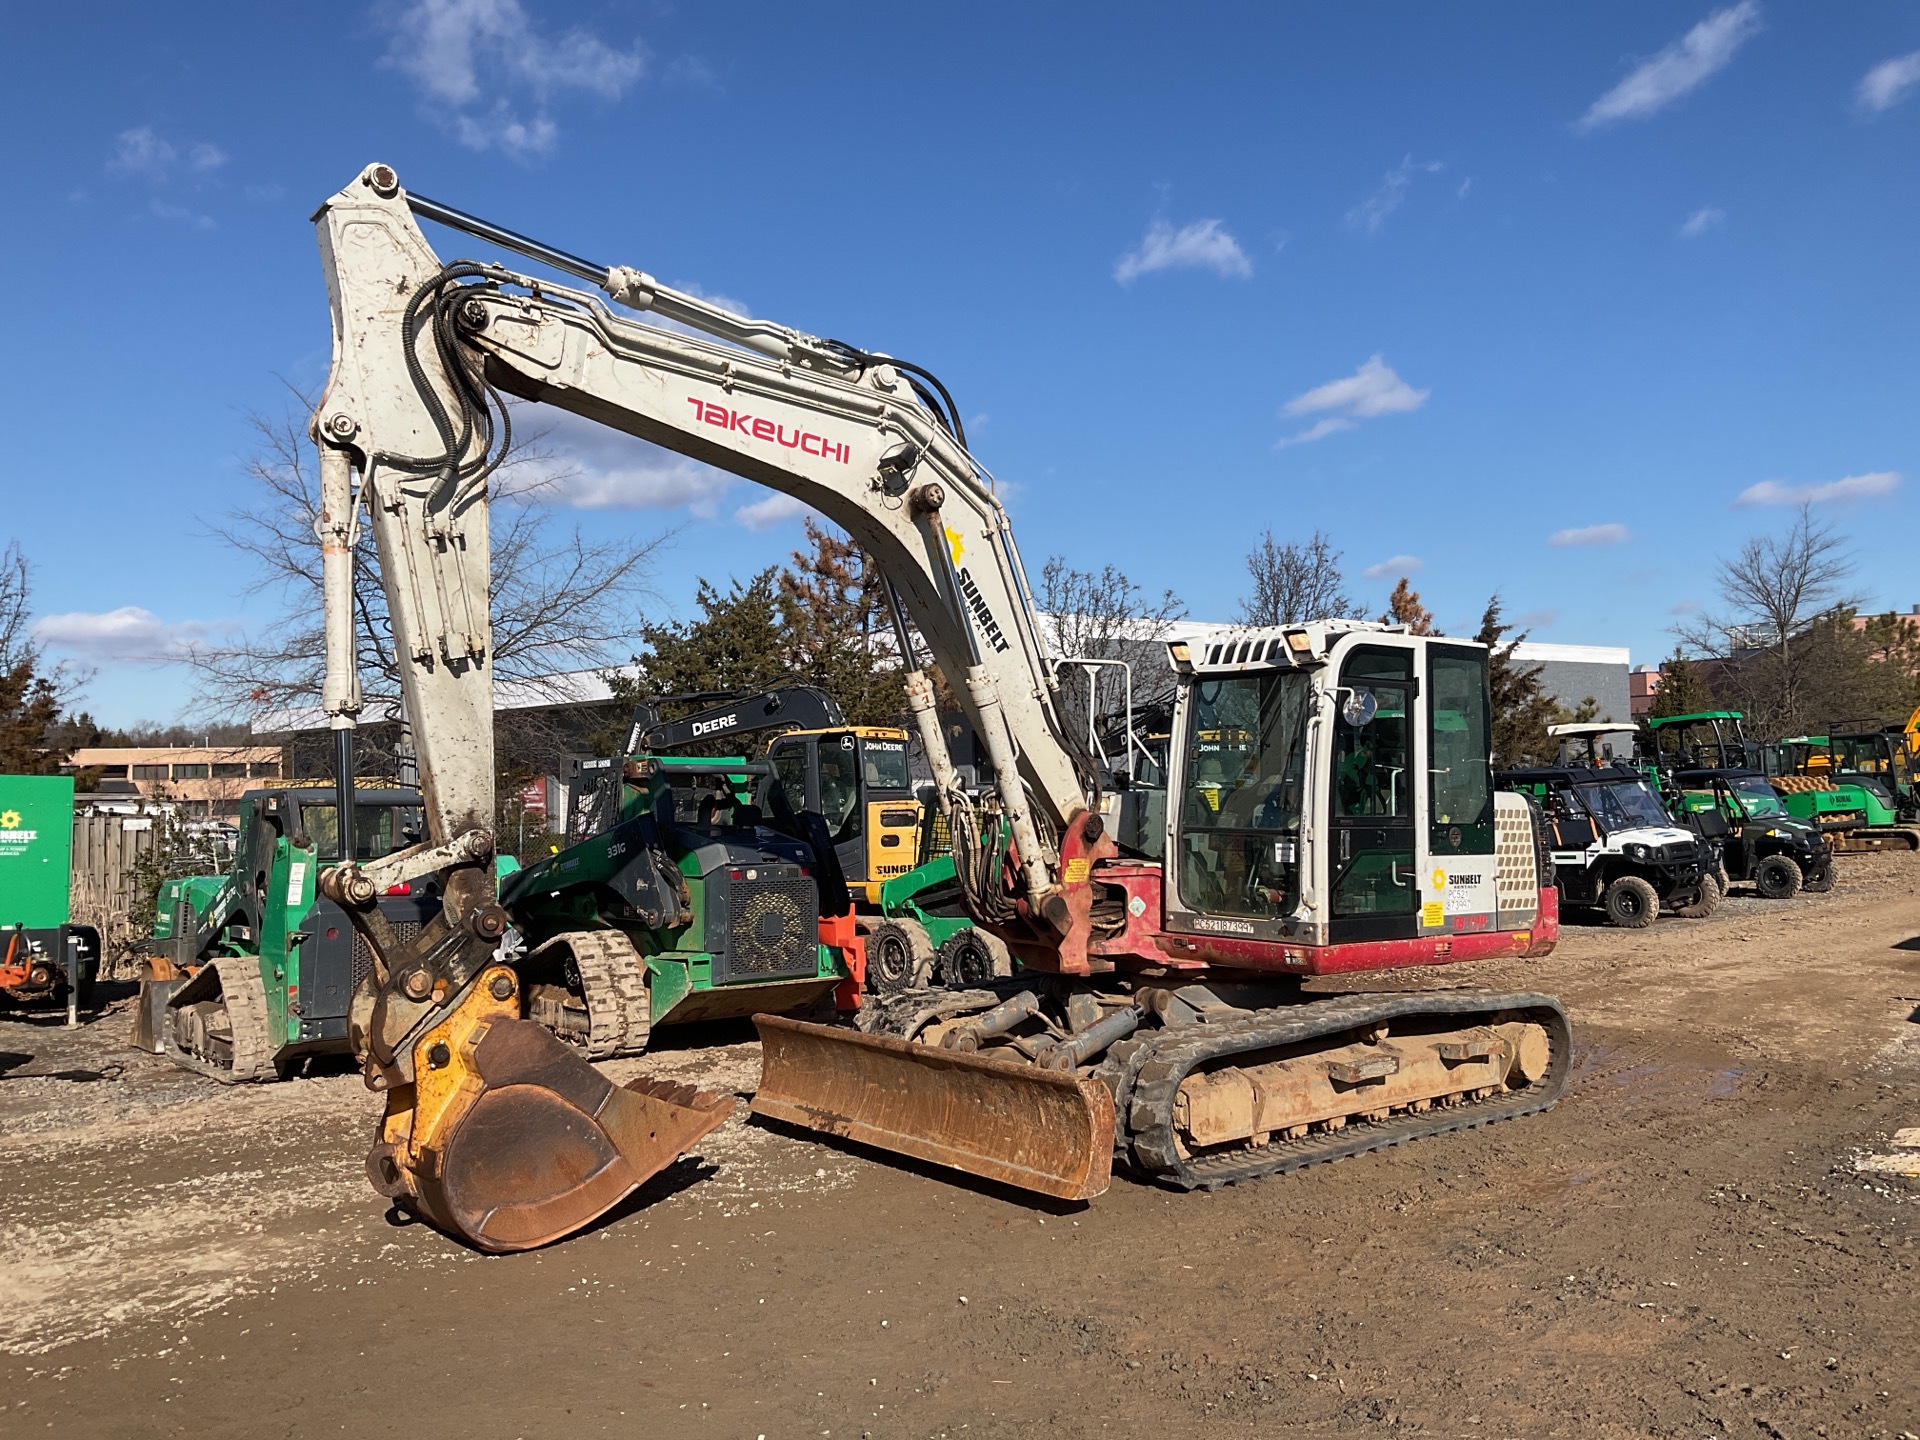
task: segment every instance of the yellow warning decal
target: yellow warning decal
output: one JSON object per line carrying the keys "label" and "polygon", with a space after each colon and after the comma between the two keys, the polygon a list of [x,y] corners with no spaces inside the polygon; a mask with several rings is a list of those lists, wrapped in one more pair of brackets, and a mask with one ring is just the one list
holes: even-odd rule
{"label": "yellow warning decal", "polygon": [[1084,884],[1090,876],[1091,861],[1085,857],[1069,859],[1065,864],[1065,884]]}
{"label": "yellow warning decal", "polygon": [[1421,913],[1421,924],[1423,928],[1440,928],[1445,924],[1443,903],[1438,901],[1423,902]]}

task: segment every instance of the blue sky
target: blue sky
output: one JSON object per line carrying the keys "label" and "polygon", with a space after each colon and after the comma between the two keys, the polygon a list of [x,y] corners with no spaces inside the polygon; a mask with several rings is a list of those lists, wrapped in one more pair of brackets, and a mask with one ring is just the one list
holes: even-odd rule
{"label": "blue sky", "polygon": [[[87,698],[105,720],[175,719],[191,691],[176,648],[251,622],[244,569],[209,529],[248,500],[248,416],[325,377],[329,322],[308,214],[372,159],[392,162],[410,187],[576,252],[737,301],[756,314],[914,359],[940,373],[968,418],[975,450],[1004,482],[1029,564],[1055,552],[1178,591],[1196,618],[1227,619],[1245,587],[1242,558],[1258,531],[1332,533],[1358,596],[1378,606],[1403,567],[1448,630],[1470,629],[1491,590],[1544,641],[1631,645],[1637,662],[1665,654],[1678,607],[1712,601],[1711,561],[1753,531],[1785,526],[1803,495],[1850,540],[1861,594],[1878,608],[1918,605],[1915,256],[1920,253],[1920,8],[1896,4],[958,7],[557,5],[535,0],[385,0],[377,5],[30,7],[9,24],[6,276],[4,524],[37,566],[37,606],[54,649],[98,668]],[[685,611],[697,576],[746,576],[793,548],[799,521],[752,508],[767,495],[619,437],[583,436],[567,522],[637,541],[679,527],[657,570],[655,616]],[[473,248],[432,232],[448,259]]]}

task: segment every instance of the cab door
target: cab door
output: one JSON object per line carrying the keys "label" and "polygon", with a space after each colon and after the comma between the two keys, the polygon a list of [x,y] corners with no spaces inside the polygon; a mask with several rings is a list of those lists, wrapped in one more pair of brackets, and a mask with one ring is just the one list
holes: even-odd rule
{"label": "cab door", "polygon": [[837,853],[843,876],[850,883],[864,883],[869,877],[866,844],[866,818],[858,740],[854,733],[824,734],[816,737],[816,759],[813,778],[816,789],[818,811],[822,816]]}
{"label": "cab door", "polygon": [[1348,652],[1342,666],[1336,703],[1329,796],[1329,857],[1330,941],[1337,943],[1418,937],[1419,876],[1416,851],[1415,778],[1419,774],[1415,754],[1413,651],[1382,646],[1360,646]]}

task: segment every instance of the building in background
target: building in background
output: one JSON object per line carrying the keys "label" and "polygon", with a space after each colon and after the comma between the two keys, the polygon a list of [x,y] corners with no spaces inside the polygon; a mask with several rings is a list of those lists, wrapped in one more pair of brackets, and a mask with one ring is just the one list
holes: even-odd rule
{"label": "building in background", "polygon": [[1628,648],[1521,641],[1513,647],[1512,657],[1518,666],[1536,668],[1542,691],[1570,712],[1590,698],[1597,704],[1596,720],[1630,722],[1632,714],[1630,652]]}
{"label": "building in background", "polygon": [[170,800],[187,819],[237,820],[240,797],[249,789],[281,780],[284,755],[279,745],[214,745],[210,746],[86,747],[75,750],[63,768],[64,772],[92,779],[94,791]]}

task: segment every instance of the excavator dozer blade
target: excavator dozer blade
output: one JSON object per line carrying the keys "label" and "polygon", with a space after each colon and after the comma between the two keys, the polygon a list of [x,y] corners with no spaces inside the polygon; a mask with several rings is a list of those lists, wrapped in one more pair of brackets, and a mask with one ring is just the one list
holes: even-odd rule
{"label": "excavator dozer blade", "polygon": [[392,1093],[380,1140],[367,1158],[374,1187],[446,1232],[487,1252],[502,1253],[537,1247],[564,1237],[604,1214],[724,1122],[737,1104],[734,1097],[644,1077],[619,1087],[542,1027],[514,1016],[472,1014],[462,1026],[462,1006],[447,1023],[421,1040],[415,1084]]}
{"label": "excavator dozer blade", "polygon": [[1061,1199],[1086,1201],[1106,1191],[1111,1179],[1116,1116],[1111,1095],[1097,1080],[859,1032],[763,1014],[754,1016],[763,1045],[761,1082],[750,1108],[756,1114]]}

